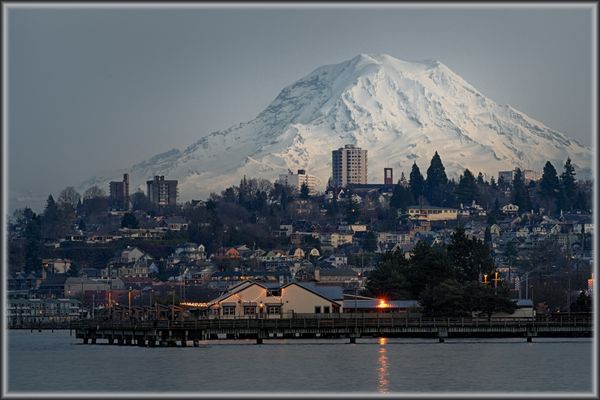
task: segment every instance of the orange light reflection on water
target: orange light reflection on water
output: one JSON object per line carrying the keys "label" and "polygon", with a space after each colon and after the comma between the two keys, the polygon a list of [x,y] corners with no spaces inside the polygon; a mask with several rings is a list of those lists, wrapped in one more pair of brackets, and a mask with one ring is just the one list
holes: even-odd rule
{"label": "orange light reflection on water", "polygon": [[387,342],[387,338],[380,338],[379,340],[380,348],[379,346],[378,369],[378,391],[381,393],[389,393],[389,380],[388,378],[389,374],[388,365],[387,350],[385,346],[384,346]]}

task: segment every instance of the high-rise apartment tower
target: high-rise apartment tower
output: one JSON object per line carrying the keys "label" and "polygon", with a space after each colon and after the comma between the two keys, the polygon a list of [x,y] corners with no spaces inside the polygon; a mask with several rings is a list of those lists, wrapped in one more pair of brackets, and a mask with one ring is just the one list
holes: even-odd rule
{"label": "high-rise apartment tower", "polygon": [[349,144],[337,150],[332,151],[332,185],[335,187],[345,187],[349,184],[367,184],[367,151]]}

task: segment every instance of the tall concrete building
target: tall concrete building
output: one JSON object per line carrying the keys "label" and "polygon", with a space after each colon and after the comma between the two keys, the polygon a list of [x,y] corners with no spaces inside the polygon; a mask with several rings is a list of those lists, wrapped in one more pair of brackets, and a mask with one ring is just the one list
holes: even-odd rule
{"label": "tall concrete building", "polygon": [[129,210],[129,179],[128,174],[123,174],[123,181],[111,181],[109,184],[109,196],[110,202],[112,207],[119,210]]}
{"label": "tall concrete building", "polygon": [[332,151],[332,185],[335,187],[345,187],[349,184],[367,184],[367,151],[354,146],[355,145],[345,145],[344,147],[337,150]]}
{"label": "tall concrete building", "polygon": [[165,180],[163,176],[155,176],[153,180],[147,181],[147,195],[150,202],[157,206],[172,206],[176,205],[177,195],[177,188],[178,180]]}
{"label": "tall concrete building", "polygon": [[295,175],[292,171],[288,171],[288,174],[279,174],[279,183],[283,185],[292,187],[300,191],[303,184],[307,185],[310,195],[314,195],[316,192],[316,188],[317,180],[316,176],[311,175],[306,173],[306,170],[300,168]]}

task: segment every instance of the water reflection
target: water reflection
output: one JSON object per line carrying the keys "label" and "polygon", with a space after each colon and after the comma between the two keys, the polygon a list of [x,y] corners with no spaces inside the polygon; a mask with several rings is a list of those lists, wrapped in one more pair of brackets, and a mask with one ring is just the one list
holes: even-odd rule
{"label": "water reflection", "polygon": [[388,365],[387,350],[385,346],[387,342],[387,338],[380,338],[379,340],[380,348],[379,346],[378,369],[378,391],[381,393],[389,393],[389,385],[388,374],[389,376]]}

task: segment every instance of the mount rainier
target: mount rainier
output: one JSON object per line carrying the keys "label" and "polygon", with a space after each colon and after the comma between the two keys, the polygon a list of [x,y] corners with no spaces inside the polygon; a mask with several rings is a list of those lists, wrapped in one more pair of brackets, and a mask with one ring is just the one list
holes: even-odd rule
{"label": "mount rainier", "polygon": [[591,177],[591,149],[529,117],[508,105],[501,105],[488,98],[439,61],[406,62],[387,55],[360,55],[338,64],[322,66],[286,88],[253,120],[206,135],[182,151],[175,149],[159,154],[128,169],[115,172],[109,176],[92,178],[81,184],[80,190],[96,184],[105,188],[109,180],[117,180],[124,171],[129,173],[133,188],[144,187],[145,181],[156,175],[163,175],[168,179],[179,179],[180,200],[200,199],[239,182],[244,175],[272,180],[288,170],[305,169],[320,180],[320,188],[324,189],[331,173],[331,151],[349,143],[368,150],[368,183],[382,183],[383,167],[394,167],[394,179],[398,179],[402,170],[407,177],[415,160],[424,175],[434,152],[438,151],[450,177],[457,177],[467,167],[476,175],[480,171],[488,177],[496,176],[498,171],[517,167],[541,171],[546,161],[550,160],[559,172],[568,156],[572,159],[579,177]]}

